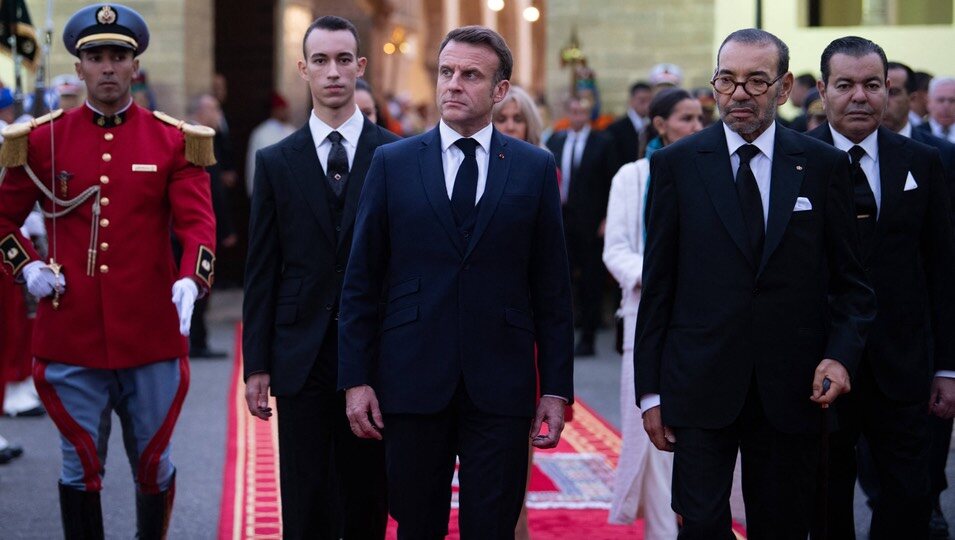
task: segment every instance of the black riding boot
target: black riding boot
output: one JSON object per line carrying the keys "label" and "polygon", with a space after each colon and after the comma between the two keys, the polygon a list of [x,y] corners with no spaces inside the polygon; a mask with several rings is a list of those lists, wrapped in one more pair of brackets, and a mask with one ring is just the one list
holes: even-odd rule
{"label": "black riding boot", "polygon": [[136,500],[137,530],[136,538],[142,540],[165,540],[171,515],[175,492],[175,475],[173,475],[169,488],[156,494],[147,494],[137,491]]}
{"label": "black riding boot", "polygon": [[77,490],[59,483],[59,493],[63,531],[66,540],[100,540],[104,538],[103,524],[99,492]]}

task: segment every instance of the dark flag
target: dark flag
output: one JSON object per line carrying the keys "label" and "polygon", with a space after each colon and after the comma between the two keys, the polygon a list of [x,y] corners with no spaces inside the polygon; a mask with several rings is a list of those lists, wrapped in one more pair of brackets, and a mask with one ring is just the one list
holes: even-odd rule
{"label": "dark flag", "polygon": [[39,59],[40,49],[36,33],[27,8],[25,0],[0,0],[0,51],[11,56],[13,52],[10,41],[11,35],[15,36],[15,46],[24,63],[28,68],[33,69]]}

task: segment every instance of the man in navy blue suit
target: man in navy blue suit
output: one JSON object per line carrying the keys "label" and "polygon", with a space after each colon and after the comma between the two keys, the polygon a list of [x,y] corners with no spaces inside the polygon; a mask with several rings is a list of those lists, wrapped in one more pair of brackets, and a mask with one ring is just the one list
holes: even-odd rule
{"label": "man in navy blue suit", "polygon": [[488,28],[472,26],[452,30],[442,42],[438,60],[437,97],[442,119],[438,127],[425,134],[377,148],[359,202],[353,246],[345,276],[340,321],[339,387],[346,390],[346,412],[353,431],[361,437],[385,440],[391,514],[398,522],[399,539],[437,539],[446,536],[456,456],[460,461],[460,527],[463,538],[512,539],[523,500],[529,437],[535,447],[550,448],[557,444],[563,425],[563,407],[573,399],[573,334],[570,283],[554,157],[548,152],[499,133],[491,127],[491,107],[506,95],[513,61],[504,39]]}

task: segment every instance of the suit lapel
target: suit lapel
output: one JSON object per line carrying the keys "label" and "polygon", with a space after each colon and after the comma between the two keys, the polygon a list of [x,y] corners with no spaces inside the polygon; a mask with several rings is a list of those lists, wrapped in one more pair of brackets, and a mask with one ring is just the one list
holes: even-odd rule
{"label": "suit lapel", "polygon": [[[356,148],[356,152],[348,178],[346,193],[345,205],[343,210],[341,238],[348,238],[354,225],[354,219],[362,187],[375,150],[379,144],[377,126],[365,118],[362,130]],[[348,242],[339,242],[339,250],[343,249]]]}
{"label": "suit lapel", "polygon": [[742,253],[752,266],[756,268],[744,223],[731,166],[728,156],[728,148],[721,123],[717,122],[707,130],[699,145],[695,159],[700,177],[722,222]]}
{"label": "suit lapel", "polygon": [[891,215],[896,211],[900,204],[907,176],[911,155],[906,138],[901,136],[895,137],[885,128],[880,128],[878,135],[880,184],[881,188],[881,206],[876,228],[878,232],[877,238],[882,238],[887,216]]}
{"label": "suit lapel", "polygon": [[506,151],[507,141],[495,128],[492,133],[490,148],[486,183],[484,192],[481,198],[473,234],[465,254],[466,259],[479,241],[496,209],[504,190],[508,175],[510,160],[509,152]]}
{"label": "suit lapel", "polygon": [[451,208],[444,176],[440,132],[436,126],[433,130],[422,138],[422,145],[419,152],[420,177],[422,181],[426,195],[439,222],[460,254],[463,255],[464,251],[463,239],[457,229],[451,212]]}
{"label": "suit lapel", "polygon": [[777,125],[774,155],[772,162],[769,207],[766,235],[762,257],[757,275],[763,271],[770,257],[779,244],[790,220],[803,180],[806,161],[802,147],[794,136],[786,128]]}
{"label": "suit lapel", "polygon": [[336,237],[333,228],[324,187],[321,183],[324,179],[324,172],[319,161],[308,123],[293,135],[294,139],[293,144],[283,150],[292,172],[292,182],[297,184],[302,193],[304,199],[312,211],[321,228],[333,246],[336,242]]}

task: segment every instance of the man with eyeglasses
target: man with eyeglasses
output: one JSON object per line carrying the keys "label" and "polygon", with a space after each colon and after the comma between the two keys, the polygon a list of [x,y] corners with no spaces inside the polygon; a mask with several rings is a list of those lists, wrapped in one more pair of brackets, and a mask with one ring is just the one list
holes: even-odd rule
{"label": "man with eyeglasses", "polygon": [[856,479],[856,445],[861,433],[868,443],[881,488],[874,503],[870,538],[928,538],[931,511],[929,411],[943,419],[955,415],[955,342],[951,329],[955,324],[955,247],[947,188],[938,150],[880,126],[889,100],[888,62],[882,48],[868,39],[852,36],[835,39],[822,53],[819,89],[825,103],[828,122],[808,134],[849,154],[861,261],[878,298],[878,314],[853,380],[853,392],[836,407],[840,430],[831,437],[829,490],[831,502],[826,520],[830,538],[854,538],[853,498]]}
{"label": "man with eyeglasses", "polygon": [[788,47],[775,36],[762,30],[748,29],[731,33],[720,47],[713,85],[722,122],[656,152],[651,159],[648,232],[642,297],[636,332],[635,381],[647,433],[658,448],[675,452],[672,508],[684,518],[680,539],[733,539],[729,501],[737,452],[742,454],[743,491],[749,538],[806,538],[810,529],[820,437],[820,406],[826,407],[850,389],[850,375],[861,353],[867,329],[875,314],[875,296],[864,280],[854,238],[849,165],[846,155],[775,123],[776,108],[787,100],[794,78],[788,71]]}

